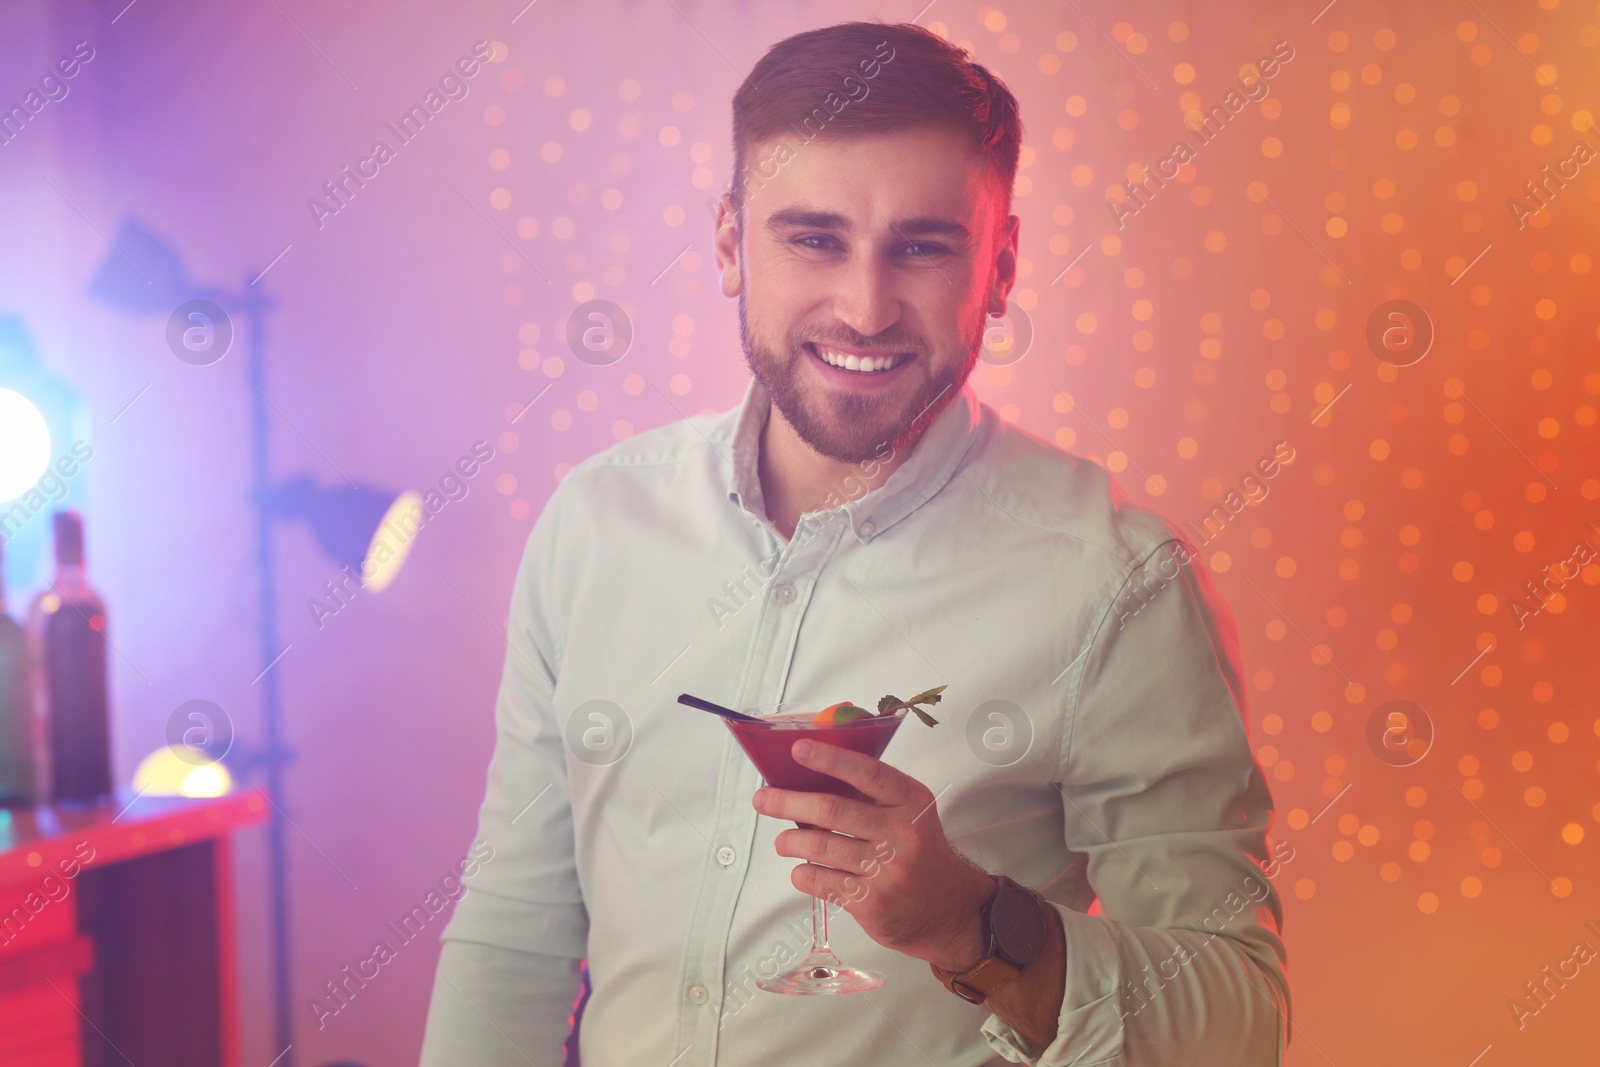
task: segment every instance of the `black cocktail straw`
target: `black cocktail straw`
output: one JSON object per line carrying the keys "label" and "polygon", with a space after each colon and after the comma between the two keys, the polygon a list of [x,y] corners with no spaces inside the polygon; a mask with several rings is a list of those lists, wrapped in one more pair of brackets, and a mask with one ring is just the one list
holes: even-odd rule
{"label": "black cocktail straw", "polygon": [[684,693],[677,698],[679,703],[712,713],[734,721],[759,723],[764,720],[722,706],[704,699]]}

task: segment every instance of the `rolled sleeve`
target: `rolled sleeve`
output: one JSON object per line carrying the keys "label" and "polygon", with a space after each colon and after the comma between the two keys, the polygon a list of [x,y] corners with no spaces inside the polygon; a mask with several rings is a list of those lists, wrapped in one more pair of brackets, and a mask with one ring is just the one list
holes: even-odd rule
{"label": "rolled sleeve", "polygon": [[1235,626],[1194,549],[1175,537],[1155,548],[1112,592],[1069,695],[1060,778],[1067,847],[1087,857],[1087,876],[1103,916],[1060,907],[1066,950],[1066,983],[1056,1039],[1044,1050],[1033,1049],[1001,1018],[991,1015],[982,1032],[1006,1060],[1055,1067],[1101,1064],[1260,1067],[1281,1064],[1290,1020],[1281,902],[1270,878],[1279,865],[1267,853],[1273,799],[1249,747]]}
{"label": "rolled sleeve", "polygon": [[[1113,932],[1099,925],[1086,926],[1074,932],[1071,925],[1086,916],[1059,905],[1052,905],[1061,916],[1067,948],[1067,980],[1056,1040],[1043,1051],[1036,1049],[1002,1017],[991,1014],[981,1029],[986,1040],[997,1053],[1010,1062],[1045,1065],[1071,1064],[1075,1067],[1131,1062],[1123,1059],[1124,1046],[1120,999],[1116,991],[1118,981],[1110,962],[1117,959],[1119,950]],[[1074,996],[1074,989],[1094,990],[1109,987],[1111,991],[1078,1004]]]}

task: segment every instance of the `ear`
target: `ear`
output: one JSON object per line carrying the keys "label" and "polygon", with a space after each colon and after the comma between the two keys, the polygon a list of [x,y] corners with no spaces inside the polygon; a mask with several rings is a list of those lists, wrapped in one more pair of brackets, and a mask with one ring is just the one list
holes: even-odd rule
{"label": "ear", "polygon": [[719,274],[719,286],[724,295],[731,298],[739,296],[742,290],[742,273],[739,220],[739,216],[734,210],[731,194],[725,193],[718,198],[714,222],[713,248]]}
{"label": "ear", "polygon": [[1011,214],[1000,229],[996,244],[990,287],[986,299],[986,312],[991,315],[1005,315],[1007,308],[1007,298],[1016,281],[1020,218]]}

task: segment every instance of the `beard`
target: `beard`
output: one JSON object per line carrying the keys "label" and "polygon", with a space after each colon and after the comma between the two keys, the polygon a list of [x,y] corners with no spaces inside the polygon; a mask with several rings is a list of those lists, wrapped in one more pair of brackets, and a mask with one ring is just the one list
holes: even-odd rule
{"label": "beard", "polygon": [[741,290],[738,301],[741,343],[747,365],[778,411],[807,445],[822,456],[841,462],[858,463],[907,449],[957,396],[979,358],[985,323],[980,304],[971,322],[961,324],[964,358],[939,374],[933,369],[926,347],[897,341],[889,345],[854,338],[835,342],[850,347],[887,349],[915,354],[911,366],[904,369],[911,381],[883,394],[828,390],[807,380],[811,376],[802,362],[817,359],[801,343],[818,339],[827,344],[834,339],[805,337],[786,340],[782,347],[769,347],[749,330],[745,294]]}

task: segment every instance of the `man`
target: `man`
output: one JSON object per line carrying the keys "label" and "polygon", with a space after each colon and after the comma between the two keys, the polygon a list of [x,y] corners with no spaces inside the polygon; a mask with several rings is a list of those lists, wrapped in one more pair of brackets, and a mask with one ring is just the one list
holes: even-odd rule
{"label": "man", "polygon": [[[1103,471],[1001,421],[968,385],[987,314],[1002,315],[1017,274],[1018,218],[1008,213],[1022,130],[1013,96],[965,54],[916,26],[851,23],[789,37],[758,62],[734,99],[735,185],[718,206],[714,240],[723,294],[738,298],[742,344],[753,378],[738,409],[652,429],[581,463],[559,484],[532,532],[517,577],[480,837],[495,849],[446,929],[423,1054],[424,1065],[557,1063],[583,957],[593,986],[578,1033],[585,1067],[789,1064],[1281,1064],[1289,995],[1267,844],[1272,798],[1249,749],[1234,627],[1198,560],[1162,518],[1128,504]],[[944,684],[936,728],[904,722],[881,761],[820,744],[795,758],[858,787],[870,802],[767,788],[719,720],[676,703],[683,691],[734,707],[795,699],[875,705],[882,694],[909,695]],[[781,997],[754,986],[805,955],[809,893],[843,903],[831,937],[843,961],[888,975],[883,989],[850,995]]]}

